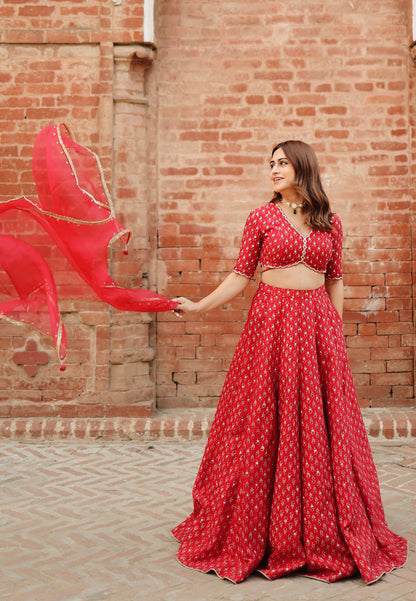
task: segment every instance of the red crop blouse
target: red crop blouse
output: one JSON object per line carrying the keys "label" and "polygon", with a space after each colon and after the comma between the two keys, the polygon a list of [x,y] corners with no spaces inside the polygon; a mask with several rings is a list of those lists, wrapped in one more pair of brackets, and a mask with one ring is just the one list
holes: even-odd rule
{"label": "red crop blouse", "polygon": [[300,233],[286,216],[278,204],[271,202],[266,205],[255,209],[250,212],[245,225],[240,252],[234,269],[236,273],[252,279],[258,263],[265,270],[270,269],[291,267],[301,263],[314,271],[325,274],[326,279],[342,279],[342,228],[341,221],[337,215],[332,215],[333,230],[326,231],[314,229],[306,236]]}

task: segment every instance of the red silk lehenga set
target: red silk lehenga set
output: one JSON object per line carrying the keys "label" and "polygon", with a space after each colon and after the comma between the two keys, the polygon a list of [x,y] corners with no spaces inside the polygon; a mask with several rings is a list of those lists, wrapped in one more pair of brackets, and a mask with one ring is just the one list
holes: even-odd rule
{"label": "red silk lehenga set", "polygon": [[[181,564],[204,572],[215,571],[217,576],[239,583],[255,570],[271,580],[299,569],[302,574],[329,582],[360,573],[367,584],[373,582],[384,574],[405,564],[407,554],[407,542],[387,528],[376,473],[347,358],[341,319],[330,301],[324,285],[316,290],[281,289],[260,282],[228,373],[193,491],[194,512],[171,532],[181,542],[177,557]],[[258,261],[264,269],[286,267],[301,263],[331,279],[341,279],[342,228],[339,218],[333,214],[333,231],[312,230],[306,237],[294,227],[277,204],[272,202],[251,212],[245,226],[242,244],[235,271],[252,279]]]}

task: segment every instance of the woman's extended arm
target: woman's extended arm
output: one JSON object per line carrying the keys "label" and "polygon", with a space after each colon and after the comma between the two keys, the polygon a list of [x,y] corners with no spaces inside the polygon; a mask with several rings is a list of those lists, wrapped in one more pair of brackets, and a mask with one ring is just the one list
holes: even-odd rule
{"label": "woman's extended arm", "polygon": [[343,312],[344,290],[343,279],[326,279],[325,285],[327,292],[331,302],[334,306],[342,319]]}
{"label": "woman's extended arm", "polygon": [[223,305],[235,297],[242,293],[251,280],[232,271],[216,289],[207,296],[196,302],[191,301],[185,297],[180,297],[173,299],[179,304],[173,311],[181,316],[184,313],[197,313],[211,310]]}

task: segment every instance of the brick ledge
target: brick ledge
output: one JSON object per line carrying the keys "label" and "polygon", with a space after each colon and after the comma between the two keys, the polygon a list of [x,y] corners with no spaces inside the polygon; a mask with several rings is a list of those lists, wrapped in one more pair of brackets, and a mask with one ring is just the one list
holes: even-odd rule
{"label": "brick ledge", "polygon": [[[149,441],[158,440],[181,441],[206,440],[213,420],[215,409],[181,409],[157,411],[150,418],[129,418],[117,417],[97,419],[92,418],[84,419],[75,418],[71,419],[47,417],[11,418],[0,419],[0,439],[28,441],[69,440],[97,441],[104,440],[109,441],[130,440]],[[390,440],[411,441],[416,435],[416,408],[378,408],[362,410],[366,430],[371,440]]]}

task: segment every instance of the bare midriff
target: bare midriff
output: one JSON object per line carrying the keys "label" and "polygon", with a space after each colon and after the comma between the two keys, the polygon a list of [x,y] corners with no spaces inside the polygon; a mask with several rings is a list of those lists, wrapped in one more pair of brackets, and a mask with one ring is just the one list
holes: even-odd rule
{"label": "bare midriff", "polygon": [[275,287],[299,290],[312,290],[321,287],[325,282],[325,277],[323,273],[316,272],[309,268],[305,264],[301,263],[300,264],[290,267],[274,269],[268,269],[262,272],[262,282]]}

